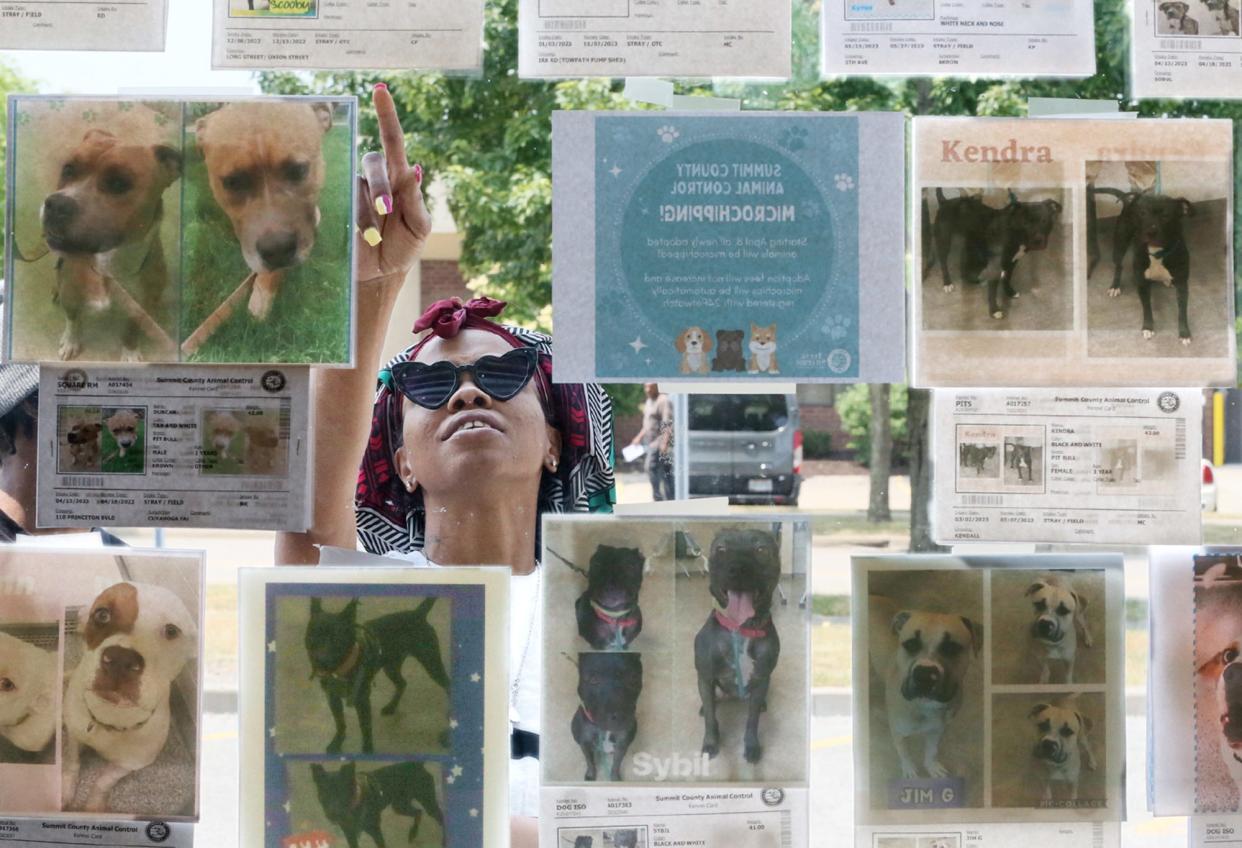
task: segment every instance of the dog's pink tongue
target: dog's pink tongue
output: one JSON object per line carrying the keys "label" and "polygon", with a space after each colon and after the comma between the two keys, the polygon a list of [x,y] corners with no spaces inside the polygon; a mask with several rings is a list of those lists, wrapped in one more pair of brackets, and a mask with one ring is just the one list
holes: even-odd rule
{"label": "dog's pink tongue", "polygon": [[727,616],[733,621],[741,624],[752,618],[755,613],[752,593],[747,592],[727,591],[728,603],[725,611]]}

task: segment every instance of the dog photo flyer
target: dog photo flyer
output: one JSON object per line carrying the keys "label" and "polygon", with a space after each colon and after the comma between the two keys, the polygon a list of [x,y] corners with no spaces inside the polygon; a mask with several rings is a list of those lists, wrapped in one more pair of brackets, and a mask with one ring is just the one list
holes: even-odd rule
{"label": "dog photo flyer", "polygon": [[273,848],[304,846],[410,845],[461,848],[507,844],[508,692],[508,568],[313,567],[309,568],[248,568],[240,571],[241,646],[241,774],[255,777],[241,794],[241,845]]}
{"label": "dog photo flyer", "polygon": [[1239,0],[1133,0],[1131,11],[1131,64],[1130,85],[1132,97],[1171,99],[1179,98],[1236,99],[1242,96],[1242,35],[1239,24]]}
{"label": "dog photo flyer", "polygon": [[1121,555],[1042,555],[1016,556],[889,555],[853,557],[854,692],[856,823],[868,826],[1004,823],[1012,821],[1058,823],[1118,822],[1124,817],[1124,644],[1123,561]]}
{"label": "dog photo flyer", "polygon": [[1155,544],[1199,544],[1202,531],[1200,477],[1202,398],[1199,392],[1110,389],[1070,391],[943,390],[933,393],[934,496],[931,508],[935,541],[947,545],[978,541],[1146,545]]}
{"label": "dog photo flyer", "polygon": [[920,224],[914,248],[919,275],[911,297],[912,384],[925,387],[1136,386],[1153,388],[1233,385],[1236,379],[1233,276],[1232,123],[1220,120],[1163,120],[915,118],[913,213]]}
{"label": "dog photo flyer", "polygon": [[670,0],[518,0],[518,71],[522,78],[632,77],[636,76],[789,78],[791,73],[792,9],[790,0],[716,0],[710,7]]}
{"label": "dog photo flyer", "polygon": [[68,2],[63,0],[17,0],[2,4],[3,25],[0,29],[0,49],[132,51],[162,51],[165,47],[167,0],[127,0],[123,2]]}
{"label": "dog photo flyer", "polygon": [[197,366],[72,367],[44,365],[40,371],[40,393],[45,412],[39,416],[40,457],[36,525],[42,527],[124,526],[187,526],[300,531],[310,526],[308,412],[309,368],[284,368]]}
{"label": "dog photo flyer", "polygon": [[892,245],[904,244],[904,117],[889,113],[663,113],[555,112],[553,118],[553,320],[580,329],[557,342],[569,351],[556,373],[557,381],[654,381],[821,382],[902,381],[906,356],[898,329],[904,326],[904,260]]}
{"label": "dog photo flyer", "polygon": [[772,514],[761,517],[639,518],[549,516],[543,524],[544,620],[541,836],[545,844],[641,846],[724,843],[760,847],[806,843],[808,766],[809,650],[808,574],[810,533],[808,522]]}
{"label": "dog photo flyer", "polygon": [[6,358],[17,361],[119,361],[345,365],[352,361],[352,333],[356,102],[354,98],[295,97],[281,98],[127,100],[112,98],[11,96],[8,135]]}
{"label": "dog photo flyer", "polygon": [[201,554],[130,549],[79,549],[7,545],[0,549],[0,774],[0,815],[112,820],[140,818],[197,822],[198,798],[203,561]]}
{"label": "dog photo flyer", "polygon": [[938,3],[932,0],[829,0],[822,7],[823,72],[827,75],[935,75],[1003,77],[1088,77],[1096,72],[1093,0],[964,0]]}
{"label": "dog photo flyer", "polygon": [[1160,547],[1150,549],[1150,613],[1151,649],[1149,679],[1147,778],[1150,808],[1155,815],[1227,815],[1242,812],[1242,698],[1238,661],[1242,618],[1242,548],[1196,548]]}
{"label": "dog photo flyer", "polygon": [[212,68],[372,69],[413,68],[430,70],[465,71],[479,69],[482,60],[484,0],[401,0],[379,4],[369,0],[214,0]]}

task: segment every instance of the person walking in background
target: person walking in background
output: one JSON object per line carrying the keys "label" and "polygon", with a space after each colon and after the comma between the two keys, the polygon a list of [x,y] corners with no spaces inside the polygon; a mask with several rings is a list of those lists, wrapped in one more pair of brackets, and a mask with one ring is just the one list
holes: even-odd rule
{"label": "person walking in background", "polygon": [[644,462],[650,480],[655,501],[671,500],[675,499],[672,459],[673,412],[671,403],[667,395],[661,393],[656,383],[644,383],[645,397],[642,406],[642,427],[630,444],[645,447]]}

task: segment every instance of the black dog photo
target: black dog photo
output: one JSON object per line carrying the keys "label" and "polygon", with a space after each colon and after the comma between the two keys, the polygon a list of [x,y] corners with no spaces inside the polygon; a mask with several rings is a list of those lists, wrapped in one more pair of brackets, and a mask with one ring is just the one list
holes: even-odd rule
{"label": "black dog photo", "polygon": [[1228,255],[1230,171],[1228,161],[1109,161],[1085,163],[1089,189],[1086,193],[1088,292],[1087,308],[1088,356],[1103,358],[1136,356],[1196,358],[1226,355],[1233,326],[1227,319],[1233,282],[1228,278]]}
{"label": "black dog photo", "polygon": [[380,754],[443,753],[449,749],[449,663],[451,604],[449,598],[365,596],[282,597],[276,604],[276,747],[283,753],[373,753]]}
{"label": "black dog photo", "polygon": [[1071,329],[1073,321],[1071,212],[1065,190],[1059,188],[959,187],[923,188],[920,211],[923,329],[961,331],[1051,331]]}
{"label": "black dog photo", "polygon": [[1000,466],[999,452],[997,445],[978,442],[961,442],[959,446],[959,463],[958,472],[959,478],[997,478]]}
{"label": "black dog photo", "polygon": [[649,844],[646,825],[624,828],[599,827],[587,828],[576,827],[570,828],[559,828],[557,834],[558,843],[555,848],[648,848]]}
{"label": "black dog photo", "polygon": [[1037,490],[1043,486],[1044,463],[1042,439],[1016,435],[1007,435],[1004,439],[1003,446],[1004,450],[1003,479],[1007,487],[1031,487]]}
{"label": "black dog photo", "polygon": [[440,763],[415,761],[377,762],[299,761],[286,763],[291,823],[301,833],[326,832],[343,839],[348,848],[396,846],[439,847],[445,845],[442,776]]}

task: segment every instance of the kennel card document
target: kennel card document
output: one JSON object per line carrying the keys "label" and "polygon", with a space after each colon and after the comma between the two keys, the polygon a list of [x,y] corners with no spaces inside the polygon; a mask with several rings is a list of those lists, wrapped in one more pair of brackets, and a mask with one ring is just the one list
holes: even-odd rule
{"label": "kennel card document", "polygon": [[879,834],[886,828],[922,826],[929,837],[944,829],[964,842],[964,831],[1012,821],[1080,826],[1079,839],[1051,844],[1083,845],[1092,823],[1119,822],[1124,818],[1124,618],[1123,559],[1118,554],[968,557],[937,555],[856,556],[852,559],[854,688],[855,822]]}
{"label": "kennel card document", "polygon": [[556,380],[802,382],[901,381],[905,360],[902,342],[904,264],[891,245],[904,243],[904,118],[890,113],[660,113],[556,112],[553,118],[553,305],[555,321],[580,329],[557,342],[568,354]]}
{"label": "kennel card document", "polygon": [[758,848],[808,845],[809,612],[807,606],[810,523],[776,513],[757,517],[546,517],[543,526],[543,709],[540,739],[542,845],[646,846],[735,844]]}
{"label": "kennel card document", "polygon": [[281,97],[146,99],[16,96],[9,99],[4,354],[12,361],[159,362],[346,365],[352,362],[356,104],[355,98]]}
{"label": "kennel card document", "polygon": [[[380,844],[465,848],[507,844],[509,738],[508,701],[509,568],[488,567],[413,568],[391,559],[392,568],[374,568],[375,557],[363,554],[348,565],[277,569],[244,567],[239,574],[241,639],[241,773],[255,778],[241,793],[240,844],[268,848]],[[335,551],[332,562],[350,562],[349,552]]]}
{"label": "kennel card document", "polygon": [[[111,547],[79,548],[17,544],[0,548],[0,666],[8,683],[0,688],[0,844],[38,837],[39,844],[115,844],[126,834],[125,845],[156,844],[150,837],[171,835],[163,824],[136,830],[128,822],[193,822],[198,820],[203,637],[203,557],[201,553]],[[13,828],[9,817],[56,820]]]}
{"label": "kennel card document", "polygon": [[309,478],[309,369],[304,367],[110,366],[44,366],[40,372],[40,453],[36,524],[40,527],[123,526],[186,526],[301,531],[309,527],[311,482]]}
{"label": "kennel card document", "polygon": [[1239,0],[1131,0],[1131,95],[1137,98],[1170,98],[1235,99],[1242,97],[1242,34],[1239,27]]}
{"label": "kennel card document", "polygon": [[122,2],[69,2],[64,0],[13,0],[0,6],[0,49],[134,51],[163,51],[165,44],[167,0],[129,0]]}
{"label": "kennel card document", "polygon": [[791,73],[791,0],[716,0],[710,7],[672,0],[519,0],[519,75],[526,78],[674,76],[679,77],[707,77],[720,76],[787,79]]}
{"label": "kennel card document", "polygon": [[141,846],[157,846],[161,848],[194,848],[194,824],[158,821],[119,822],[65,821],[45,821],[20,818],[0,821],[0,846],[7,848],[68,848],[72,846],[116,846],[120,848],[137,848]]}
{"label": "kennel card document", "polygon": [[1131,386],[1152,388],[1233,385],[1236,377],[1233,281],[1232,128],[1229,121],[1161,120],[915,118],[914,189],[916,280],[911,296],[912,384],[925,387]]}
{"label": "kennel card document", "polygon": [[477,0],[397,0],[378,4],[371,0],[214,0],[214,17],[212,63],[214,68],[377,69],[404,68],[457,71],[479,69],[483,46],[483,1]]}
{"label": "kennel card document", "polygon": [[841,0],[829,0],[823,4],[822,23],[823,67],[826,75],[931,75],[1007,77],[1085,77],[1096,73],[1093,5],[1091,0]]}
{"label": "kennel card document", "polygon": [[933,448],[937,470],[933,506],[933,535],[937,542],[948,545],[974,541],[1061,542],[1107,544],[1198,544],[1201,540],[1200,476],[1202,400],[1198,392],[1081,389],[1072,391],[943,390],[933,393]]}

